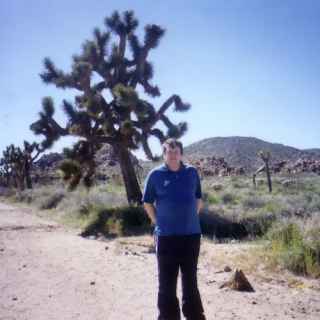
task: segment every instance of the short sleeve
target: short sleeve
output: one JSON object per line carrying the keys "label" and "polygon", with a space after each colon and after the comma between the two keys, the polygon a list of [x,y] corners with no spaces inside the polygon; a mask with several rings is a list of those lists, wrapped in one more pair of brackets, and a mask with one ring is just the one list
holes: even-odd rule
{"label": "short sleeve", "polygon": [[156,195],[155,191],[154,182],[153,183],[154,178],[152,174],[152,172],[150,172],[147,177],[145,181],[144,189],[143,194],[142,201],[146,203],[154,203],[156,199]]}
{"label": "short sleeve", "polygon": [[195,170],[195,174],[196,184],[196,188],[195,195],[197,199],[201,199],[202,197],[201,183],[200,180],[199,175],[196,169]]}

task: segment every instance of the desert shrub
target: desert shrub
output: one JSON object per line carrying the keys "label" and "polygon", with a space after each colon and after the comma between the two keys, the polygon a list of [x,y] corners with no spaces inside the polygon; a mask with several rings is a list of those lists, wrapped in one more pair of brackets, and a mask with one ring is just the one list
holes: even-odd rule
{"label": "desert shrub", "polygon": [[219,197],[216,195],[211,193],[203,192],[202,197],[203,201],[208,203],[211,204],[218,204],[219,202]]}
{"label": "desert shrub", "polygon": [[240,239],[244,238],[248,235],[243,224],[234,221],[225,215],[223,209],[219,209],[215,211],[213,210],[204,209],[200,215],[200,222],[202,234],[207,236],[211,238],[213,237],[217,239],[223,239],[227,238]]}
{"label": "desert shrub", "polygon": [[101,208],[123,206],[126,202],[125,196],[123,194],[111,193],[102,188],[95,187],[89,192],[83,189],[76,190],[72,192],[68,192],[67,196],[58,204],[57,210],[62,211],[70,215],[89,216],[91,212],[97,208]]}
{"label": "desert shrub", "polygon": [[124,207],[104,208],[96,208],[96,209],[88,223],[85,227],[82,233],[83,236],[88,236],[88,235],[101,233],[107,236],[113,236],[132,235],[144,233],[148,232],[150,227],[150,223],[148,218],[142,207],[138,206],[122,206]]}
{"label": "desert shrub", "polygon": [[245,178],[244,177],[238,178],[239,177],[235,178],[237,179],[231,180],[231,184],[232,188],[236,189],[240,189],[249,188],[250,184],[251,186],[251,181],[249,181]]}
{"label": "desert shrub", "polygon": [[57,207],[57,206],[65,196],[65,194],[63,191],[59,191],[42,199],[39,206],[39,209],[44,210],[52,209]]}
{"label": "desert shrub", "polygon": [[314,194],[311,199],[310,204],[309,202],[308,208],[310,212],[319,211],[320,211],[320,195],[316,194]]}
{"label": "desert shrub", "polygon": [[22,191],[16,191],[13,195],[12,193],[11,200],[13,200],[15,202],[21,202],[28,203],[28,204],[32,203],[34,199],[33,190],[31,189],[27,189]]}
{"label": "desert shrub", "polygon": [[8,198],[13,196],[14,194],[14,190],[10,188],[6,187],[4,187],[0,186],[0,197],[3,197]]}
{"label": "desert shrub", "polygon": [[214,183],[209,186],[209,187],[215,191],[216,192],[218,192],[222,190],[223,189],[223,185],[218,183]]}
{"label": "desert shrub", "polygon": [[281,214],[282,210],[282,206],[280,202],[277,200],[269,200],[268,203],[267,201],[263,207],[262,211],[265,212],[273,214]]}
{"label": "desert shrub", "polygon": [[242,204],[245,209],[251,209],[260,208],[264,206],[265,206],[266,203],[264,199],[255,195],[254,196],[250,195],[242,199]]}
{"label": "desert shrub", "polygon": [[221,199],[224,204],[232,204],[236,203],[236,198],[234,194],[228,192],[221,194]]}
{"label": "desert shrub", "polygon": [[278,223],[269,231],[268,236],[271,241],[271,250],[273,258],[284,267],[297,274],[310,275],[317,277],[320,277],[320,229],[309,230],[313,236],[310,240],[305,239],[302,231],[298,224],[293,222],[287,223]]}
{"label": "desert shrub", "polygon": [[261,237],[265,235],[276,219],[276,215],[271,212],[264,211],[263,209],[256,211],[252,211],[241,219],[240,222],[245,228],[248,234],[251,238]]}

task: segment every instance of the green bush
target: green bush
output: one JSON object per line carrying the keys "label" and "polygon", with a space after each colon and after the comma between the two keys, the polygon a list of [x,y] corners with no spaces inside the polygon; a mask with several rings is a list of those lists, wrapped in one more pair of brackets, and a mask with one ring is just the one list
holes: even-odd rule
{"label": "green bush", "polygon": [[211,204],[218,204],[219,202],[219,197],[211,193],[207,192],[203,192],[202,195],[202,199],[203,201],[208,203]]}
{"label": "green bush", "polygon": [[209,204],[218,204],[219,202],[219,197],[212,194],[210,194],[209,193],[208,198],[207,200]]}
{"label": "green bush", "polygon": [[268,201],[263,207],[263,211],[268,212],[274,214],[280,214],[282,210],[282,207],[280,203],[276,201]]}
{"label": "green bush", "polygon": [[300,227],[295,223],[289,223],[287,224],[279,224],[273,227],[268,236],[271,241],[271,248],[274,259],[288,269],[294,273],[319,277],[320,275],[320,231],[316,230],[317,237],[314,237],[314,241],[306,241]]}

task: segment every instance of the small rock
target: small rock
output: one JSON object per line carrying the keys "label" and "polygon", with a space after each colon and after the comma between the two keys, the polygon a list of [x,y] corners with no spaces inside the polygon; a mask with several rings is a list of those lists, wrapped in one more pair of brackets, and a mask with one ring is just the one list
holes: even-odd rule
{"label": "small rock", "polygon": [[28,266],[25,264],[21,267],[26,268]]}
{"label": "small rock", "polygon": [[208,279],[207,284],[211,284],[217,282],[214,280],[209,280]]}
{"label": "small rock", "polygon": [[302,307],[300,311],[302,313],[307,313],[305,307]]}
{"label": "small rock", "polygon": [[3,252],[5,249],[4,248],[0,248],[0,252]]}
{"label": "small rock", "polygon": [[243,291],[254,292],[254,290],[253,288],[247,279],[242,270],[239,270],[237,268],[234,274],[230,280],[224,283],[220,286],[220,290],[222,288],[228,287],[234,290]]}
{"label": "small rock", "polygon": [[225,266],[224,271],[225,272],[231,272],[232,270],[229,266]]}
{"label": "small rock", "polygon": [[105,250],[108,250],[110,248],[107,246],[106,245]]}
{"label": "small rock", "polygon": [[252,304],[255,305],[258,303],[256,301],[252,301]]}
{"label": "small rock", "polygon": [[14,301],[18,300],[18,299],[16,296],[11,299]]}
{"label": "small rock", "polygon": [[91,281],[90,284],[91,285],[95,285],[95,281]]}

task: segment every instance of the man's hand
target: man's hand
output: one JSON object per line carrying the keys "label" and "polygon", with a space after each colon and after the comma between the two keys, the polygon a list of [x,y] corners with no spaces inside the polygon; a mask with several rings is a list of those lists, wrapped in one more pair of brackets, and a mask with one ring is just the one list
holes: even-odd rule
{"label": "man's hand", "polygon": [[156,222],[156,219],[155,208],[153,204],[149,203],[144,203],[144,207],[153,225],[154,224],[155,226]]}
{"label": "man's hand", "polygon": [[203,203],[201,198],[199,199],[197,199],[197,213],[200,214],[200,210],[201,211],[203,207]]}

